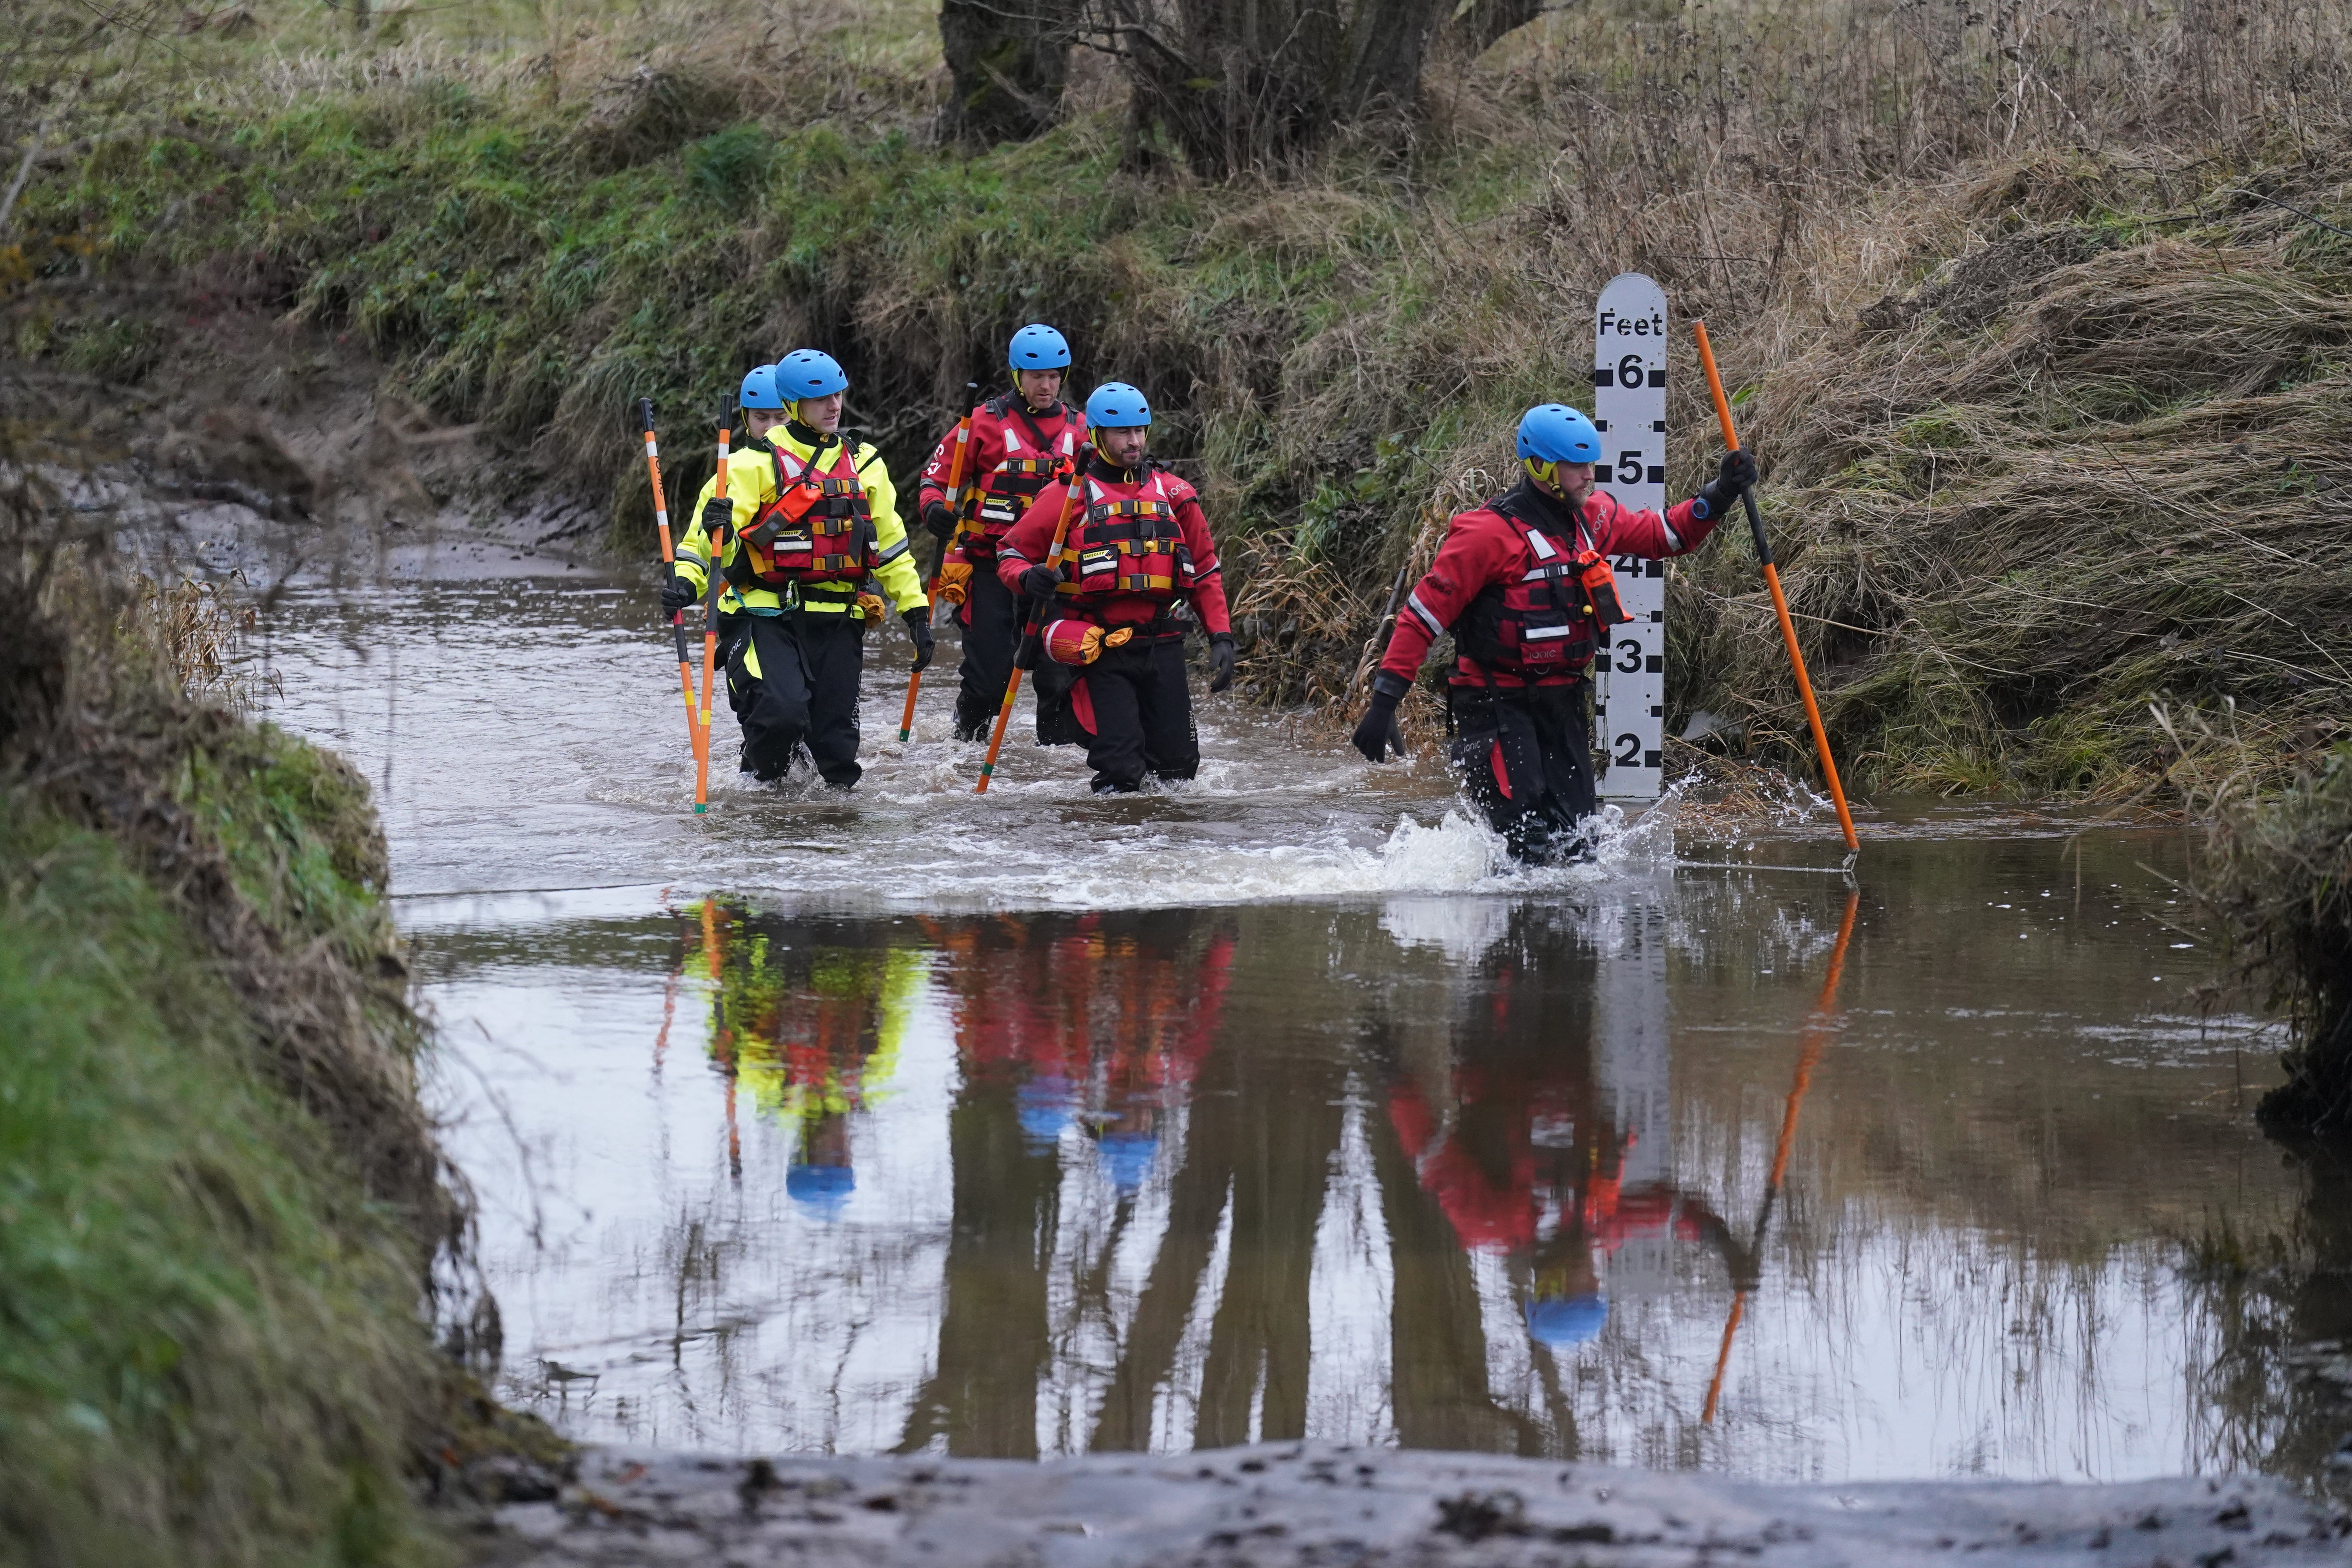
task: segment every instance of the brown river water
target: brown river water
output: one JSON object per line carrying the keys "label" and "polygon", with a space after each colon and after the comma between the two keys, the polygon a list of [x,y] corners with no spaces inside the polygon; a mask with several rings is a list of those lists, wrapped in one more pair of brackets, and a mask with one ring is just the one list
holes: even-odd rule
{"label": "brown river water", "polygon": [[698,819],[676,670],[646,595],[598,584],[530,582],[290,594],[268,617],[272,717],[346,752],[379,788],[400,916],[444,1038],[435,1090],[481,1205],[481,1259],[506,1325],[505,1397],[577,1437],[699,1450],[1033,1456],[1306,1437],[1546,1455],[1793,1479],[1980,1476],[2104,1479],[2261,1468],[2318,1480],[2346,1431],[2352,1181],[2338,1163],[2266,1141],[2249,1112],[2275,1073],[2276,1034],[2199,992],[2219,966],[2172,882],[2188,865],[2179,828],[2112,827],[2021,807],[1878,803],[1851,891],[1828,810],[1803,805],[1728,837],[1675,803],[1618,827],[1594,867],[1515,874],[1429,762],[1384,770],[1221,699],[1202,704],[1203,776],[1164,795],[1097,802],[1075,753],[1018,747],[989,797],[971,796],[977,751],[944,739],[955,651],[944,646],[909,747],[895,741],[905,646],[893,636],[868,668],[865,783],[853,795],[720,784]]}

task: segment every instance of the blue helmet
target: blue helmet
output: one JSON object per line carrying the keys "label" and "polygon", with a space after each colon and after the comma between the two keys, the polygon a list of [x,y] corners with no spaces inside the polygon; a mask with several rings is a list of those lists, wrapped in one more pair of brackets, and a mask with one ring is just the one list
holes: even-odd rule
{"label": "blue helmet", "polygon": [[1116,1191],[1123,1195],[1132,1195],[1139,1190],[1156,1161],[1159,1141],[1156,1133],[1126,1131],[1106,1133],[1099,1143],[1101,1163]]}
{"label": "blue helmet", "polygon": [[788,1196],[808,1208],[828,1222],[838,1218],[847,1205],[856,1184],[854,1171],[845,1166],[806,1164],[791,1165],[786,1173],[785,1186]]}
{"label": "blue helmet", "polygon": [[839,363],[831,356],[819,351],[803,349],[792,352],[774,366],[777,388],[782,396],[793,402],[827,396],[844,391],[849,383]]}
{"label": "blue helmet", "polygon": [[1608,1318],[1608,1306],[1605,1297],[1595,1292],[1559,1298],[1533,1300],[1527,1302],[1526,1316],[1531,1336],[1552,1349],[1559,1349],[1590,1342],[1599,1336]]}
{"label": "blue helmet", "polygon": [[1523,416],[1517,430],[1517,449],[1518,458],[1538,464],[1559,462],[1584,464],[1600,462],[1602,453],[1598,429],[1585,415],[1562,404],[1551,403],[1530,408]]}
{"label": "blue helmet", "polygon": [[1107,429],[1149,427],[1152,422],[1151,411],[1145,396],[1138,388],[1125,383],[1110,382],[1098,386],[1087,398],[1085,411],[1089,427]]}
{"label": "blue helmet", "polygon": [[1072,362],[1067,342],[1059,331],[1041,323],[1032,323],[1017,331],[1011,340],[1008,357],[1009,366],[1015,371],[1068,368]]}
{"label": "blue helmet", "polygon": [[743,377],[739,400],[740,405],[745,409],[779,410],[783,408],[784,403],[777,389],[775,364],[756,366]]}
{"label": "blue helmet", "polygon": [[1069,1080],[1056,1074],[1023,1081],[1016,1090],[1017,1117],[1025,1141],[1034,1148],[1050,1148],[1058,1142],[1064,1131],[1075,1121],[1076,1098]]}

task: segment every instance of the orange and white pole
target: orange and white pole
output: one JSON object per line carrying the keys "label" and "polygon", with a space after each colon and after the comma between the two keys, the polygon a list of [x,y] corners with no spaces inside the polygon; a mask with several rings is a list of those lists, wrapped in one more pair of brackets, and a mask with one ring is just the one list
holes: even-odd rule
{"label": "orange and white pole", "polygon": [[[710,540],[711,554],[707,569],[703,670],[700,694],[695,812],[707,812],[709,774],[711,746],[710,720],[721,581],[720,565],[727,543],[728,525],[722,522]],[[717,468],[714,482],[714,499],[726,500],[730,434],[727,415],[723,415],[717,443]]]}
{"label": "orange and white pole", "polygon": [[[651,399],[639,398],[638,406],[662,557],[667,566],[675,563],[675,553],[660,471]],[[686,711],[689,728],[689,744],[697,755],[700,755],[700,731],[697,717],[697,696],[690,668],[690,654],[681,610],[672,612],[672,626]]]}

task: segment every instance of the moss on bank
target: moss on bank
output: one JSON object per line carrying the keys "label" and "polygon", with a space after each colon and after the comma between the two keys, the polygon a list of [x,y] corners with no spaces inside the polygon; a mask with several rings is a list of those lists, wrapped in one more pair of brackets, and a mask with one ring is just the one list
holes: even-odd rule
{"label": "moss on bank", "polygon": [[392,1563],[416,1555],[403,1470],[436,1373],[417,1318],[414,1238],[393,1215],[370,1203],[341,1150],[255,1069],[255,1025],[186,923],[113,841],[12,791],[0,797],[0,1556],[26,1563]]}
{"label": "moss on bank", "polygon": [[441,1552],[414,1499],[423,1446],[456,1409],[461,1374],[436,1345],[427,1318],[463,1310],[433,1296],[464,1224],[415,1092],[415,1058],[423,1040],[382,896],[383,847],[363,784],[331,756],[184,695],[182,642],[160,634],[152,594],[124,579],[101,518],[62,507],[11,444],[0,467],[0,1563],[380,1564],[435,1561]]}

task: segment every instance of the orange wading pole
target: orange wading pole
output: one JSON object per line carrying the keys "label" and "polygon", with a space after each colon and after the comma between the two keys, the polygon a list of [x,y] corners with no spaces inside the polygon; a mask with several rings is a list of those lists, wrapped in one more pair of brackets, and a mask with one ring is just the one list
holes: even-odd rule
{"label": "orange wading pole", "polygon": [[[987,791],[1017,694],[1023,669],[1035,661],[1036,650],[1034,645],[1039,625],[1050,605],[1040,604],[1025,618],[1023,635],[974,794],[983,794]],[[1057,521],[1052,546],[1045,565],[1058,567],[1073,508],[1086,480],[1074,472]]]}
{"label": "orange wading pole", "polygon": [[[651,399],[640,397],[638,405],[662,555],[665,564],[674,564],[675,555],[659,467]],[[686,710],[689,725],[689,743],[698,758],[701,752],[700,731],[697,717],[697,696],[689,664],[688,636],[683,626],[683,610],[672,612],[672,626]]]}
{"label": "orange wading pole", "polygon": [[[1785,1177],[1801,1108],[1827,1039],[1829,1026],[1858,908],[1859,889],[1851,887],[1822,992],[1808,1020],[1793,1086],[1786,1101],[1773,1163],[1750,1253],[1760,1252],[1769,1221]],[[1717,1409],[1726,1370],[1737,1331],[1742,1319],[1748,1289],[1737,1289],[1703,1409],[1702,1424],[1711,1424]]]}
{"label": "orange wading pole", "polygon": [[[1825,782],[1831,791],[1848,852],[1846,865],[1850,868],[1858,854],[1858,841],[1759,513],[1751,490],[1742,491],[1754,546],[1771,596],[1810,724]],[[1703,321],[1694,321],[1696,341],[1727,447],[1739,449],[1730,411]]]}
{"label": "orange wading pole", "polygon": [[[697,758],[696,813],[707,812],[709,767],[711,746],[710,715],[722,574],[720,570],[729,530],[723,522],[710,542],[711,552],[707,573],[702,684],[699,698],[699,743]],[[714,499],[726,500],[730,428],[723,413],[717,446],[718,465],[714,480]]]}
{"label": "orange wading pole", "polygon": [[[947,489],[949,508],[959,527],[941,543],[937,564],[926,595],[931,602],[935,618],[938,606],[937,597],[949,551],[954,547],[962,517],[962,478],[967,466],[972,415],[969,411],[959,423],[954,437],[956,444]],[[922,673],[919,668],[911,672],[898,739],[903,743],[908,741]],[[968,383],[967,393],[977,392],[977,383]]]}

